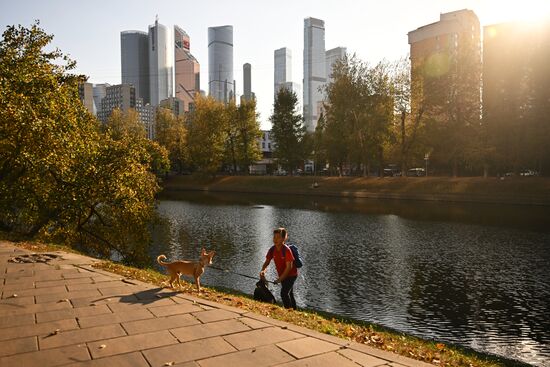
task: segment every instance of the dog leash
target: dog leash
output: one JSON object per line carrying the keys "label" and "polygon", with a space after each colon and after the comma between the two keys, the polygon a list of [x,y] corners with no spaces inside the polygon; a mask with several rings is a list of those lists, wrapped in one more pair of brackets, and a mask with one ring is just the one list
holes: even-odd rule
{"label": "dog leash", "polygon": [[[213,269],[227,273],[233,274],[245,277],[250,279],[259,280],[259,277],[254,277],[249,275],[236,272],[210,265],[208,267]],[[276,284],[275,282],[266,280],[266,282],[274,284]]]}

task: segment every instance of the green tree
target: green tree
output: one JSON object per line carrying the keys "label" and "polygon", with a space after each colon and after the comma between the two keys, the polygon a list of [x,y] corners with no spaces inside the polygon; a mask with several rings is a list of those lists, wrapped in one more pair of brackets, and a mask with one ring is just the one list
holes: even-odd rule
{"label": "green tree", "polygon": [[304,158],[304,148],[302,144],[305,134],[305,129],[301,115],[296,112],[298,99],[294,92],[286,88],[281,88],[277,93],[274,104],[274,110],[270,120],[272,124],[271,134],[275,144],[273,155],[284,169],[291,173],[297,168]]}
{"label": "green tree", "polygon": [[330,159],[337,159],[337,164],[342,165],[345,158],[349,164],[362,167],[363,174],[367,176],[372,161],[382,170],[384,147],[390,135],[390,130],[394,117],[394,91],[392,87],[392,80],[388,63],[382,61],[373,67],[353,56],[344,58],[335,63],[332,72],[333,82],[329,83],[325,89],[327,97],[325,105],[326,117],[327,154]]}
{"label": "green tree", "polygon": [[68,73],[76,65],[58,50],[44,51],[52,39],[36,23],[30,28],[11,26],[4,31],[0,45],[0,178],[0,226],[5,230],[31,235],[63,239],[72,244],[77,244],[104,256],[118,255],[127,262],[142,263],[147,262],[148,224],[154,216],[154,195],[159,189],[155,175],[151,171],[151,154],[140,140],[116,139],[110,134],[102,132],[96,119],[85,108],[78,98],[78,83],[84,81],[84,77]]}
{"label": "green tree", "polygon": [[182,116],[175,116],[171,110],[163,108],[159,108],[157,111],[155,123],[155,141],[167,149],[172,168],[173,167],[177,167],[179,173],[182,173],[184,168],[188,161],[187,136],[188,132],[185,122],[185,118]]}
{"label": "green tree", "polygon": [[254,100],[242,100],[237,110],[238,145],[238,160],[243,172],[249,172],[249,166],[262,158],[261,150],[258,144],[258,140],[261,136],[260,124],[258,120],[258,114],[256,110],[256,101]]}
{"label": "green tree", "polygon": [[[394,63],[392,72],[396,119],[393,129],[393,135],[396,142],[390,148],[392,155],[400,165],[403,176],[412,164],[420,162],[429,151],[425,144],[425,113],[427,106],[426,101],[421,93],[423,80],[419,78],[411,81],[411,67],[408,55]],[[416,100],[416,106],[412,106],[412,100]]]}
{"label": "green tree", "polygon": [[227,134],[227,122],[225,106],[211,97],[203,97],[199,96],[195,101],[195,109],[190,120],[188,132],[188,142],[189,158],[191,163],[199,173],[210,175],[214,175],[221,167],[224,160],[224,154],[226,146]]}

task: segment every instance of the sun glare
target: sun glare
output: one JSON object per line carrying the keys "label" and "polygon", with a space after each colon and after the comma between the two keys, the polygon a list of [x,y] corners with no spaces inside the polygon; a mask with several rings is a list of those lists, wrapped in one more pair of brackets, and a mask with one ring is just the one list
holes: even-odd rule
{"label": "sun glare", "polygon": [[502,1],[494,2],[489,11],[491,13],[491,18],[494,18],[496,22],[507,22],[511,21],[532,22],[538,22],[546,19],[550,19],[550,0],[525,0],[521,1],[507,2]]}

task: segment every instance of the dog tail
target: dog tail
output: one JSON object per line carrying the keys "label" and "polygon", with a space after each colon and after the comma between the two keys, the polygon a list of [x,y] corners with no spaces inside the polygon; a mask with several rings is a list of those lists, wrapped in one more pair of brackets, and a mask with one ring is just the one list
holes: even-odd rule
{"label": "dog tail", "polygon": [[157,262],[161,265],[167,265],[170,263],[164,262],[161,260],[166,260],[166,256],[164,255],[159,255],[157,258]]}

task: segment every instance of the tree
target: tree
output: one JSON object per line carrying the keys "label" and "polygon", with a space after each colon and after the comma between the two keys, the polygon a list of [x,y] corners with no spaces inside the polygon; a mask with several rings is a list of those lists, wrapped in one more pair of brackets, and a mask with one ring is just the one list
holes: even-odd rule
{"label": "tree", "polygon": [[291,173],[298,167],[300,163],[304,158],[303,146],[301,145],[305,134],[305,129],[301,115],[295,112],[298,100],[296,94],[292,91],[286,88],[281,88],[277,93],[274,104],[274,110],[270,120],[272,124],[272,135],[275,145],[273,155],[284,169]]}
{"label": "tree", "polygon": [[243,171],[248,173],[250,165],[262,158],[261,150],[258,144],[258,140],[261,136],[260,124],[258,120],[258,114],[256,111],[256,103],[255,98],[251,100],[242,100],[237,110],[238,146],[238,161]]}
{"label": "tree", "polygon": [[149,260],[145,249],[149,242],[148,225],[154,215],[154,197],[159,188],[156,177],[151,171],[152,155],[141,140],[124,139],[102,131],[96,119],[88,112],[79,99],[78,86],[86,77],[69,73],[76,65],[57,49],[49,52],[44,50],[54,37],[45,33],[36,22],[31,28],[11,26],[4,31],[0,45],[0,178],[0,225],[2,229],[27,235],[61,239],[106,256],[115,255],[128,262],[144,263]]}
{"label": "tree", "polygon": [[383,167],[383,159],[384,146],[390,135],[390,127],[393,121],[394,98],[389,67],[386,62],[381,62],[372,67],[353,56],[344,58],[335,63],[332,73],[333,82],[328,84],[325,89],[327,97],[325,105],[326,117],[327,154],[330,159],[338,158],[340,167],[343,163],[343,159],[362,167],[363,175],[367,175],[371,162],[376,163],[381,171]]}
{"label": "tree", "polygon": [[214,175],[220,169],[224,159],[224,155],[227,137],[227,119],[224,105],[210,97],[204,97],[198,96],[195,102],[195,109],[190,119],[188,134],[188,142],[189,158],[192,165],[201,173],[209,175]]}
{"label": "tree", "polygon": [[[411,66],[408,56],[399,60],[393,65],[394,69],[392,73],[394,93],[395,111],[397,120],[394,126],[394,136],[398,142],[398,148],[395,155],[400,165],[403,176],[412,163],[417,162],[422,159],[429,149],[423,144],[423,138],[425,134],[425,113],[427,106],[422,94],[422,86],[423,80],[419,78],[411,81]],[[416,105],[412,106],[412,99],[416,100]]]}
{"label": "tree", "polygon": [[187,134],[188,134],[184,117],[180,116],[175,116],[171,110],[163,108],[159,108],[157,111],[155,123],[155,141],[167,149],[172,168],[173,167],[178,167],[179,173],[182,173],[184,166],[188,163]]}

